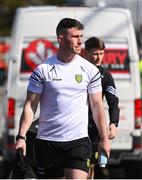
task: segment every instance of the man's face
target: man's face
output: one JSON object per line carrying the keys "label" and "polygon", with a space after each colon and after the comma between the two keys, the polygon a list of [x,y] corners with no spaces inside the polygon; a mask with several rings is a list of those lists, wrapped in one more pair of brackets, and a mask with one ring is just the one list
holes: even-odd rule
{"label": "man's face", "polygon": [[83,34],[83,30],[79,30],[76,28],[71,28],[67,30],[68,31],[64,33],[63,36],[62,46],[64,46],[64,49],[69,52],[75,54],[79,54],[81,53],[81,49]]}
{"label": "man's face", "polygon": [[102,63],[104,55],[104,50],[101,50],[95,49],[94,48],[92,49],[88,52],[86,52],[87,54],[87,58],[89,61],[97,66],[100,66]]}

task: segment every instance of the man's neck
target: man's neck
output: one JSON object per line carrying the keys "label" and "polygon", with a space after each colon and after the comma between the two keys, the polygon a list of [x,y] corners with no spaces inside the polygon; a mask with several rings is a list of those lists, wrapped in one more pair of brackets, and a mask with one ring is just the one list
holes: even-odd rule
{"label": "man's neck", "polygon": [[69,54],[68,52],[68,54],[64,52],[58,51],[57,56],[57,57],[60,61],[64,63],[68,63],[72,61],[74,58],[76,54],[70,54],[72,53]]}

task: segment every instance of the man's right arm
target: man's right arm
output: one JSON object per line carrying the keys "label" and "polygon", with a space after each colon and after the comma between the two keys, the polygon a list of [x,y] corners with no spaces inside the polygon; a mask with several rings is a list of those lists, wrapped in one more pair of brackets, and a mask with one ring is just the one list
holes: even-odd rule
{"label": "man's right arm", "polygon": [[[20,118],[20,122],[18,135],[23,136],[21,137],[26,137],[26,134],[31,125],[34,118],[34,115],[36,111],[40,97],[40,94],[33,93],[29,91],[28,90],[26,100],[24,106],[23,111]],[[26,155],[26,144],[24,139],[20,139],[16,141],[15,149],[22,148],[23,150],[23,154]]]}

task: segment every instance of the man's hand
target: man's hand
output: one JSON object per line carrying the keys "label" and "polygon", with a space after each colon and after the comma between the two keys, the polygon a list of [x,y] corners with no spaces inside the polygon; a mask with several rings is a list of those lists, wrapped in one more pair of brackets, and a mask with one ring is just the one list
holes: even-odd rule
{"label": "man's hand", "polygon": [[109,159],[110,155],[111,148],[109,139],[104,139],[106,140],[100,140],[99,144],[98,145],[98,152],[100,155],[101,151],[105,151],[104,152]]}
{"label": "man's hand", "polygon": [[15,145],[15,149],[22,148],[24,157],[26,154],[26,144],[25,140],[21,139],[20,139],[18,140],[17,140]]}
{"label": "man's hand", "polygon": [[114,139],[116,137],[117,133],[117,126],[116,128],[115,124],[111,123],[108,128],[108,136],[110,140]]}

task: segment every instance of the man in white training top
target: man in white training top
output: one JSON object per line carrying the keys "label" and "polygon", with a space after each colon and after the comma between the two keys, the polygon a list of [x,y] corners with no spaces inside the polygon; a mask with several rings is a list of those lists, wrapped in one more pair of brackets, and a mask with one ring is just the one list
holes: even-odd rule
{"label": "man in white training top", "polygon": [[38,167],[37,172],[39,178],[61,178],[64,174],[66,178],[73,179],[86,179],[89,167],[91,152],[91,146],[90,141],[88,138],[88,98],[90,102],[93,115],[101,137],[100,146],[106,153],[109,158],[110,144],[107,133],[107,127],[102,99],[101,77],[98,69],[85,59],[80,56],[84,26],[80,22],[75,19],[65,18],[58,23],[56,30],[57,38],[59,45],[59,49],[57,54],[48,59],[34,70],[29,80],[29,83],[27,91],[27,96],[21,117],[19,131],[17,136],[16,149],[21,148],[23,149],[23,154],[26,155],[26,145],[25,140],[26,134],[33,120],[33,118],[37,108],[38,102],[40,102],[40,108],[39,125],[37,137],[37,142],[35,148]]}

